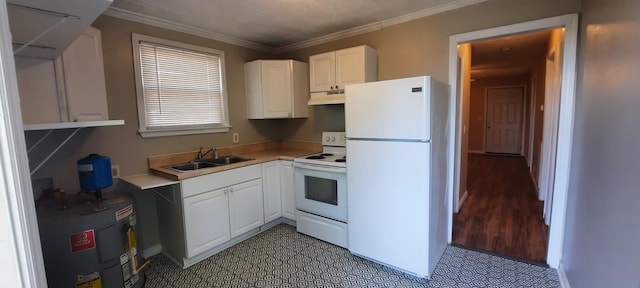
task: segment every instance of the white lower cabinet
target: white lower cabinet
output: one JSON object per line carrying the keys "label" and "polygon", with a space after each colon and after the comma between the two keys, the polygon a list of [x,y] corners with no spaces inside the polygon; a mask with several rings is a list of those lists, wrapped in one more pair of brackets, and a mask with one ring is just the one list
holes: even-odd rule
{"label": "white lower cabinet", "polygon": [[258,232],[256,229],[267,223],[284,217],[296,221],[294,187],[294,173],[292,161],[284,160],[277,160],[256,165],[252,165],[185,179],[181,181],[180,188],[170,189],[162,193],[157,192],[157,199],[159,232],[163,253],[184,268],[188,267],[253,235],[251,231]]}
{"label": "white lower cabinet", "polygon": [[280,160],[280,167],[281,199],[282,213],[282,217],[290,219],[296,221],[295,193],[294,180],[294,169],[292,161]]}
{"label": "white lower cabinet", "polygon": [[230,218],[231,238],[235,237],[247,232],[264,224],[263,207],[263,202],[262,179],[256,179],[243,183],[242,183],[229,187],[229,210]]}
{"label": "white lower cabinet", "polygon": [[184,218],[186,239],[187,257],[192,257],[215,247],[231,239],[230,227],[229,200],[228,188],[222,188],[213,191],[185,198],[183,203],[184,207]]}
{"label": "white lower cabinet", "polygon": [[293,167],[292,161],[285,160],[267,162],[262,164],[264,205],[265,222],[269,222],[277,219],[281,217],[296,221],[294,190]]}
{"label": "white lower cabinet", "polygon": [[263,185],[264,207],[264,212],[265,222],[269,222],[277,219],[282,216],[281,184],[280,161],[271,161],[262,164]]}
{"label": "white lower cabinet", "polygon": [[264,224],[262,177],[261,164],[242,167],[181,180],[180,189],[169,190],[165,193],[157,193],[157,200],[159,231],[162,248],[165,255],[185,268],[190,266],[250,236],[240,236],[257,228]]}

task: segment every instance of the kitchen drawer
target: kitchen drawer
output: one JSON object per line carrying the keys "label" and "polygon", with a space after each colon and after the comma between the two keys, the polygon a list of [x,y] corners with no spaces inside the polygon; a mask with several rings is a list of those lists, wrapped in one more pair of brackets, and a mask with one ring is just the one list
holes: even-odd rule
{"label": "kitchen drawer", "polygon": [[262,177],[261,172],[261,165],[251,165],[243,167],[209,174],[182,180],[181,185],[183,198],[222,188]]}

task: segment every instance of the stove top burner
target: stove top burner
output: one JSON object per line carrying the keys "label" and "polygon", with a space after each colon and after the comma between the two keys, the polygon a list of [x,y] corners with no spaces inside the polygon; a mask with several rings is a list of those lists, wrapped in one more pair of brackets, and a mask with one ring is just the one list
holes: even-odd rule
{"label": "stove top burner", "polygon": [[319,156],[328,157],[328,156],[332,156],[335,154],[329,153],[323,153],[319,154]]}
{"label": "stove top burner", "polygon": [[321,155],[314,155],[306,157],[306,159],[324,159],[325,157]]}
{"label": "stove top burner", "polygon": [[339,158],[341,159],[336,159],[335,162],[346,162],[346,159],[344,158]]}

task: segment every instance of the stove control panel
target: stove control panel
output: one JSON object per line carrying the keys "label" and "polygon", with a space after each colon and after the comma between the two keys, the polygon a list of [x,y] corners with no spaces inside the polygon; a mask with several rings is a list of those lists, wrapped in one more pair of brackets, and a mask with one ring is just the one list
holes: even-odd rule
{"label": "stove control panel", "polygon": [[345,132],[323,132],[322,135],[322,145],[325,146],[333,146],[346,147],[346,136]]}

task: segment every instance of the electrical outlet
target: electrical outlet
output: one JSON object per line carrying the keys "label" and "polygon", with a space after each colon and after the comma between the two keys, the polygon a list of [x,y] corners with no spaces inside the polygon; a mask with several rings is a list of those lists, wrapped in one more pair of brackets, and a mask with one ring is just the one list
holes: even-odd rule
{"label": "electrical outlet", "polygon": [[233,133],[233,143],[238,143],[239,141],[239,134],[237,133]]}
{"label": "electrical outlet", "polygon": [[119,165],[111,165],[112,177],[113,178],[120,178],[120,169]]}

